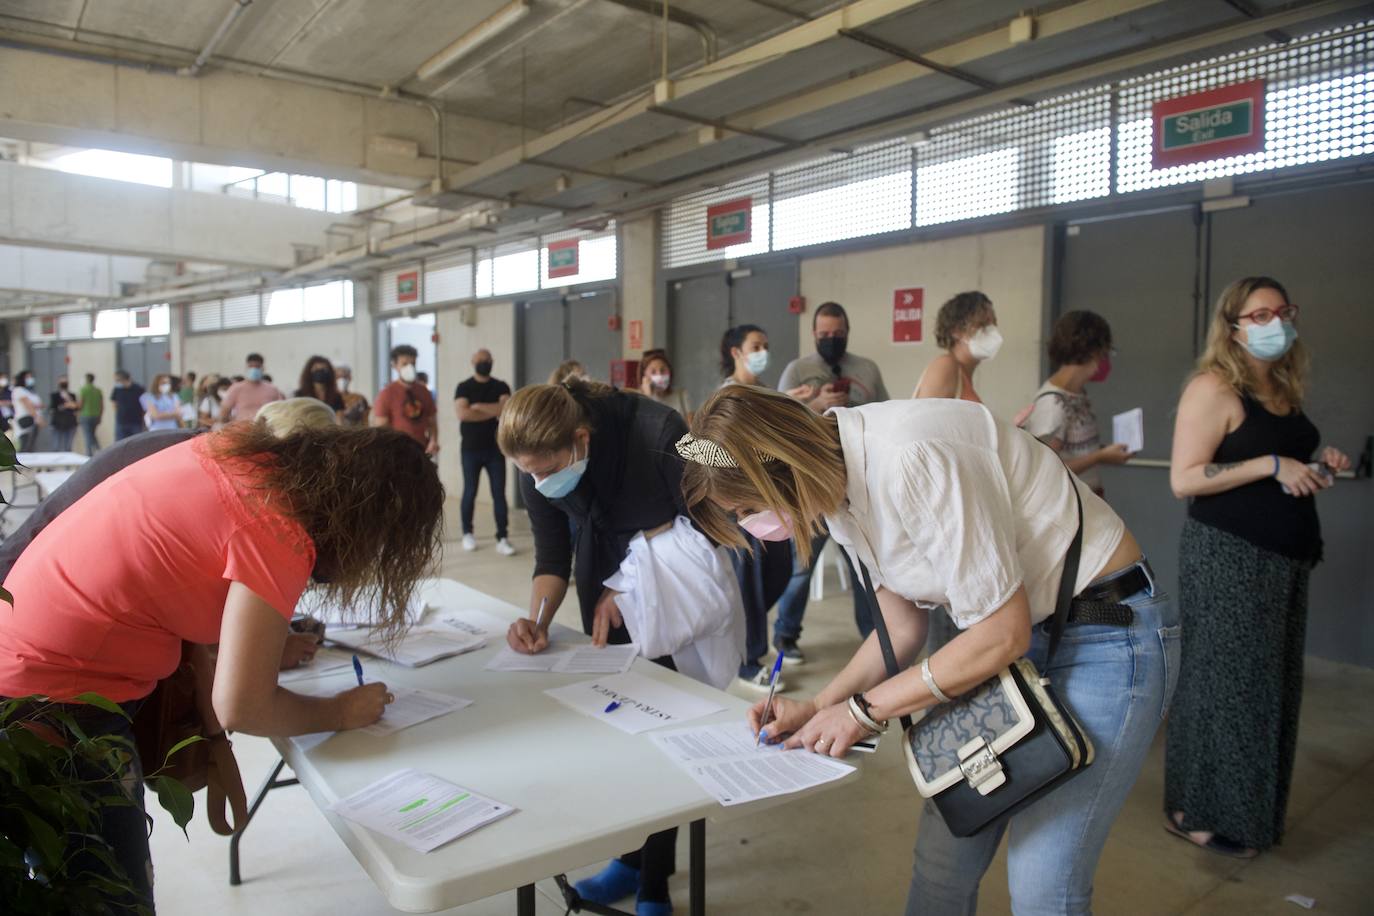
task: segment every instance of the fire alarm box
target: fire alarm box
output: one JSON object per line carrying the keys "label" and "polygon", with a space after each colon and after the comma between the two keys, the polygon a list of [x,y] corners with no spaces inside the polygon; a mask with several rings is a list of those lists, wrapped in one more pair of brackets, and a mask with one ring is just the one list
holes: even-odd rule
{"label": "fire alarm box", "polygon": [[610,361],[610,380],[613,387],[623,389],[638,389],[640,384],[640,360],[619,359]]}
{"label": "fire alarm box", "polygon": [[789,299],[788,309],[791,314],[802,314],[805,310],[806,301],[804,296],[794,296]]}

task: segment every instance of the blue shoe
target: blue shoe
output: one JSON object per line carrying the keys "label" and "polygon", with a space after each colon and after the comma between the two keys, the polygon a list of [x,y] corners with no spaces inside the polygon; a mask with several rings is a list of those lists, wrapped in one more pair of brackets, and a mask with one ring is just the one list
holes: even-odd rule
{"label": "blue shoe", "polygon": [[[601,872],[594,876],[575,883],[574,888],[580,897],[590,902],[605,905],[609,905],[624,898],[637,891],[639,884],[639,870],[626,865],[616,858],[610,862]],[[665,912],[672,912],[670,908]]]}
{"label": "blue shoe", "polygon": [[636,916],[671,916],[673,909],[671,901],[647,901],[639,898],[636,903]]}

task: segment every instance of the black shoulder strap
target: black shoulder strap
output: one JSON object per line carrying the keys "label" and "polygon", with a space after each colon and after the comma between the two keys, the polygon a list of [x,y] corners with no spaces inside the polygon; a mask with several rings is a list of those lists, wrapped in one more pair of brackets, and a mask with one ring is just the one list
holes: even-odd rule
{"label": "black shoulder strap", "polygon": [[[863,582],[866,597],[889,678],[900,674],[895,654],[870,575],[866,565],[860,559],[858,566]],[[903,729],[909,728],[912,723],[911,717],[905,715],[899,718]]]}

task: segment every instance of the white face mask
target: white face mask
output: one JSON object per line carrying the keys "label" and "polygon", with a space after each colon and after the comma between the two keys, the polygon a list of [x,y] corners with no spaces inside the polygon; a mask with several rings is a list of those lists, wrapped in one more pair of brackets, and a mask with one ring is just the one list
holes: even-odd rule
{"label": "white face mask", "polygon": [[335,380],[338,390],[342,393],[346,393],[349,387],[350,379],[346,377],[342,377]]}
{"label": "white face mask", "polygon": [[653,373],[648,376],[652,387],[656,390],[666,390],[669,386],[672,377],[667,373]]}
{"label": "white face mask", "polygon": [[172,388],[171,384],[164,382],[159,385],[159,392],[165,395],[170,393]]}
{"label": "white face mask", "polygon": [[416,380],[417,370],[413,364],[408,364],[400,367],[397,371],[401,380],[408,384],[412,383]]}
{"label": "white face mask", "polygon": [[996,356],[1002,345],[1004,339],[995,325],[988,325],[978,331],[967,339],[966,343],[970,353],[976,360],[983,361],[990,360]]}

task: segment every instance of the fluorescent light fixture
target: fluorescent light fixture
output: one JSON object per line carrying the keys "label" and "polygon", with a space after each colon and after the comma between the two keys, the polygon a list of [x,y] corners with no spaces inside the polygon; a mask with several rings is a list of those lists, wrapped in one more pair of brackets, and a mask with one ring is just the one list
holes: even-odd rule
{"label": "fluorescent light fixture", "polygon": [[417,71],[417,76],[423,80],[431,79],[447,69],[474,49],[526,16],[531,11],[531,0],[512,0],[493,14],[421,65]]}

